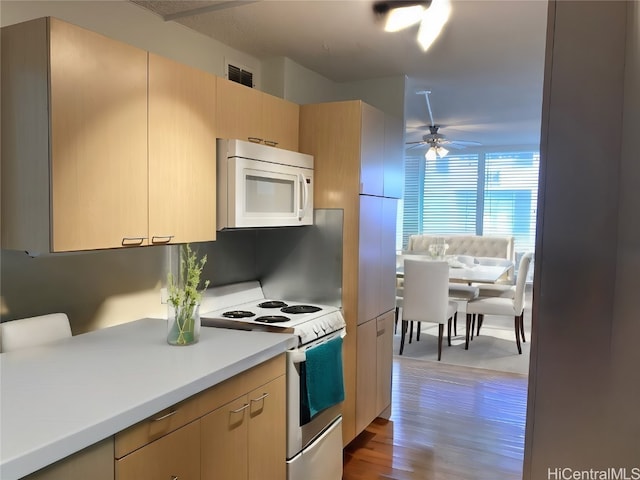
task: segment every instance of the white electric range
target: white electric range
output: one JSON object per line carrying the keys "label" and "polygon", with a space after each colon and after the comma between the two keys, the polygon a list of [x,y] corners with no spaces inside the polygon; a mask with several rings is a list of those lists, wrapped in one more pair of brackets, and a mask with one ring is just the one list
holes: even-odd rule
{"label": "white electric range", "polygon": [[327,335],[345,329],[345,322],[339,307],[281,299],[270,299],[265,297],[259,282],[245,282],[208,289],[205,294],[200,309],[202,326],[287,333],[293,333],[299,337],[299,346],[306,345]]}

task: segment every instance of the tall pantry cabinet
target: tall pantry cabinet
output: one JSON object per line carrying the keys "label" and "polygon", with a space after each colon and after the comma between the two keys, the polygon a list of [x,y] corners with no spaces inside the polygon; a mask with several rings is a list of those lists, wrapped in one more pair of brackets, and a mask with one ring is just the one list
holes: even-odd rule
{"label": "tall pantry cabinet", "polygon": [[344,101],[300,106],[300,151],[314,156],[315,208],[339,208],[344,210],[343,241],[343,280],[342,303],[347,329],[344,345],[344,368],[346,397],[343,407],[343,440],[345,444],[351,441],[376,417],[384,413],[389,408],[391,399],[391,379],[393,320],[395,305],[395,235],[397,200],[402,194],[402,122],[361,101]]}

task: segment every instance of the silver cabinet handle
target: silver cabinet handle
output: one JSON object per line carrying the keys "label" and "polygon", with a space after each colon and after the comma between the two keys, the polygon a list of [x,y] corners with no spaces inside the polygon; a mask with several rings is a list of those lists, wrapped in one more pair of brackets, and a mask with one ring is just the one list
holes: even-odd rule
{"label": "silver cabinet handle", "polygon": [[179,480],[178,476],[172,475],[171,478],[171,480]]}
{"label": "silver cabinet handle", "polygon": [[166,414],[159,417],[153,419],[152,421],[160,421],[172,416],[176,414],[178,410],[173,410]]}
{"label": "silver cabinet handle", "polygon": [[258,402],[264,399],[269,396],[269,393],[265,393],[259,397],[255,399],[251,399],[251,402]]}
{"label": "silver cabinet handle", "polygon": [[231,413],[239,413],[248,408],[249,406],[249,404],[244,404],[243,406],[235,410],[232,410]]}
{"label": "silver cabinet handle", "polygon": [[122,240],[121,245],[124,246],[133,246],[142,245],[143,243],[148,237],[124,237]]}
{"label": "silver cabinet handle", "polygon": [[168,235],[158,236],[154,235],[151,239],[152,243],[168,243],[175,237],[172,235]]}
{"label": "silver cabinet handle", "polygon": [[263,139],[256,137],[248,137],[248,141],[250,142],[257,143],[262,143],[263,141]]}
{"label": "silver cabinet handle", "polygon": [[271,140],[264,140],[264,144],[270,146],[275,147],[278,143],[278,142]]}

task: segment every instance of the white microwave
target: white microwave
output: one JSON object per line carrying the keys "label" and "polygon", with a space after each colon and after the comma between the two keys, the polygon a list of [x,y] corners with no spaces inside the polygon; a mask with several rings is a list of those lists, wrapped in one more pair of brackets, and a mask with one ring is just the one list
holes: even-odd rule
{"label": "white microwave", "polygon": [[227,229],[309,225],[313,224],[313,156],[243,140],[217,139],[217,230]]}

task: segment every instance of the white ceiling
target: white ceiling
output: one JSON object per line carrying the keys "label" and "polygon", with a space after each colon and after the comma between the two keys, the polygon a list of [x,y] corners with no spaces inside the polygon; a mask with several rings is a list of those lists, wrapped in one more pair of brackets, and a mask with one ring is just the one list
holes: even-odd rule
{"label": "white ceiling", "polygon": [[417,26],[398,33],[386,33],[372,11],[373,0],[266,0],[249,2],[233,1],[133,1],[171,20],[173,14],[184,15],[173,20],[259,59],[282,56],[337,82],[403,75],[408,77],[406,109],[407,141],[420,140],[430,122],[424,96],[414,92],[429,89],[434,122],[442,126],[440,132],[452,140],[478,141],[484,145],[530,145],[539,143],[547,5],[546,0],[453,0],[451,17],[442,34],[425,54],[416,43]]}

